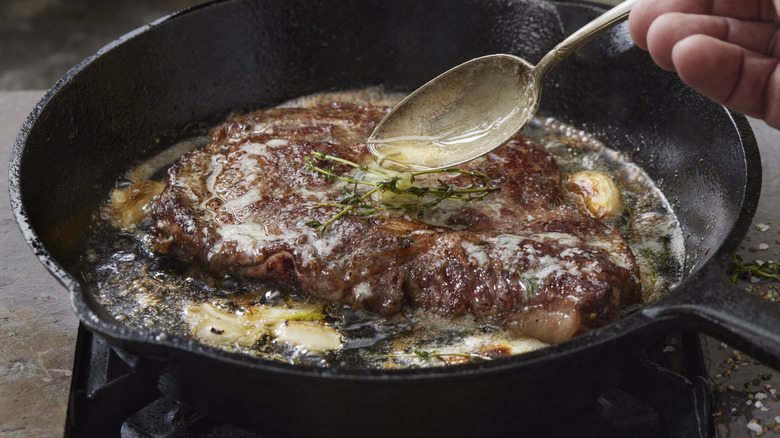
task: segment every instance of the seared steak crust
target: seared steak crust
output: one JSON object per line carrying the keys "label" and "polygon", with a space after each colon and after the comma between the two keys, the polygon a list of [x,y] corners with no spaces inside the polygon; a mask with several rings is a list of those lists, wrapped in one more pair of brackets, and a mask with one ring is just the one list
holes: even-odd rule
{"label": "seared steak crust", "polygon": [[[342,301],[389,316],[407,305],[446,315],[468,315],[500,321],[518,333],[553,342],[610,323],[619,317],[621,303],[636,301],[640,296],[638,268],[628,245],[617,230],[564,203],[561,173],[549,153],[520,136],[494,153],[462,166],[467,170],[478,170],[489,176],[489,185],[500,188],[482,200],[468,202],[448,200],[418,218],[416,211],[391,210],[364,217],[344,215],[321,236],[305,223],[315,219],[324,222],[341,209],[324,203],[338,202],[346,182],[326,179],[307,170],[303,160],[315,151],[369,165],[370,161],[364,141],[389,109],[340,103],[308,109],[267,109],[225,123],[216,130],[209,146],[187,153],[169,171],[167,186],[155,204],[154,249],[215,272],[278,283],[319,298]],[[468,186],[468,176],[447,174],[432,176],[453,185]],[[327,163],[339,174],[356,171],[345,164]]]}

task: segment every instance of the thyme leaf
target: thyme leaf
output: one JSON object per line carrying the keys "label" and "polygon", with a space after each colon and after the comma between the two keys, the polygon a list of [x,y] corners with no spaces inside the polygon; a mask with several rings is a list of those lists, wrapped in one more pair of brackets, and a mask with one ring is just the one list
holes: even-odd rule
{"label": "thyme leaf", "polygon": [[[321,205],[343,208],[326,222],[315,220],[308,221],[306,225],[314,228],[318,233],[323,234],[339,218],[349,213],[365,216],[389,209],[419,209],[417,217],[422,220],[426,211],[435,207],[445,199],[454,199],[468,202],[481,199],[499,188],[487,186],[489,179],[484,173],[456,168],[422,171],[399,175],[392,175],[336,156],[314,151],[311,158],[305,156],[306,170],[330,180],[340,180],[349,183],[341,192],[342,199],[337,203],[322,203]],[[438,186],[430,187],[415,184],[417,176],[434,173],[441,173],[467,175],[471,184],[462,188],[454,187],[437,177]],[[388,192],[398,195],[412,195],[421,201],[396,205],[385,203],[378,205],[369,204],[367,200],[377,192]],[[348,174],[342,175],[337,174],[334,167],[327,168],[320,164],[329,162],[345,164],[359,170],[363,174],[373,174],[382,178],[377,182],[367,181]],[[364,193],[359,193],[359,186],[368,186],[373,187]]]}
{"label": "thyme leaf", "polygon": [[658,278],[657,272],[656,271],[651,269],[650,274],[650,285],[648,293],[649,292],[653,292],[655,288]]}
{"label": "thyme leaf", "polygon": [[517,273],[522,279],[525,283],[527,288],[526,291],[526,296],[530,298],[534,296],[539,286],[540,279],[538,277],[526,276],[519,272]]}
{"label": "thyme leaf", "polygon": [[430,359],[432,353],[430,352],[418,350],[413,350],[413,354],[423,360],[427,360]]}

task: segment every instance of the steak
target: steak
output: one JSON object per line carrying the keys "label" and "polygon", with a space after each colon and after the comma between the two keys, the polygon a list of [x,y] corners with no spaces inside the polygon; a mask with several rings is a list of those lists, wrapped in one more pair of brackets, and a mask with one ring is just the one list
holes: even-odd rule
{"label": "steak", "polygon": [[[311,227],[310,221],[324,223],[346,207],[338,203],[345,191],[356,190],[357,185],[317,174],[305,165],[315,151],[369,166],[372,162],[365,141],[389,108],[339,103],[306,108],[282,108],[263,110],[225,122],[215,130],[210,145],[187,153],[169,169],[166,187],[154,204],[153,244],[156,251],[212,271],[282,285],[319,299],[341,302],[389,316],[408,306],[450,317],[469,315],[501,324],[515,333],[554,343],[617,320],[623,304],[641,300],[639,269],[628,245],[618,230],[565,203],[561,172],[550,154],[521,135],[492,153],[464,165],[463,170],[485,173],[488,185],[499,189],[479,200],[445,199],[432,209],[392,208],[365,215],[344,213],[323,232]],[[416,177],[415,183],[467,187],[472,177],[459,173],[442,173]],[[336,174],[364,178],[365,171],[338,161],[326,164]]]}

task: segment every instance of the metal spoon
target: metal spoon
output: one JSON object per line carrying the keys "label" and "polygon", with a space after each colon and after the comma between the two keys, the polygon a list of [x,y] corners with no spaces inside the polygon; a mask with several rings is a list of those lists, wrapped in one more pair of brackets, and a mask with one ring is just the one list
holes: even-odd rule
{"label": "metal spoon", "polygon": [[522,58],[506,54],[491,55],[474,59],[451,69],[427,83],[402,100],[377,126],[368,140],[369,151],[380,166],[400,171],[439,169],[455,166],[486,154],[505,143],[524,128],[533,118],[539,106],[543,77],[556,65],[567,56],[627,16],[636,0],[627,0],[613,8],[572,34],[549,52],[534,66]]}

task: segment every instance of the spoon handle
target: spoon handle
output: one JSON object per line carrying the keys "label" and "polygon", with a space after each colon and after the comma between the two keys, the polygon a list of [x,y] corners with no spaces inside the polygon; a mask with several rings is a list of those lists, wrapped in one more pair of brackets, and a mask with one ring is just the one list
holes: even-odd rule
{"label": "spoon handle", "polygon": [[562,41],[542,58],[536,66],[534,70],[536,71],[539,78],[544,76],[556,65],[570,54],[584,45],[606,30],[613,26],[628,15],[637,0],[625,0],[584,26]]}

